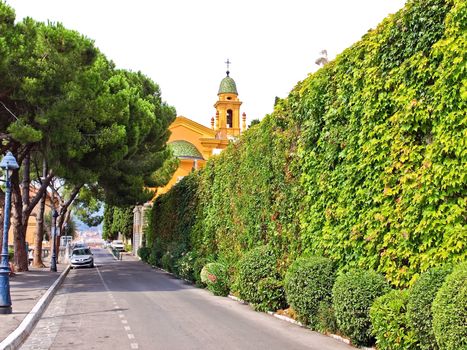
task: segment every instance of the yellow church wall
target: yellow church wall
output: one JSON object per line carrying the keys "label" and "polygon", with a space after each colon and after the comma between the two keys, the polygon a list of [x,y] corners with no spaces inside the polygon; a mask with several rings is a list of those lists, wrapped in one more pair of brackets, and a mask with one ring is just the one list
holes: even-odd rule
{"label": "yellow church wall", "polygon": [[[166,186],[157,189],[156,197],[157,196],[163,194],[169,191],[179,180],[185,176],[187,176],[192,170],[194,161],[191,159],[180,159],[180,161],[179,166]],[[197,163],[198,169],[204,166],[205,161],[198,160]]]}
{"label": "yellow church wall", "polygon": [[203,156],[204,159],[208,159],[212,154],[212,147],[207,147],[202,144],[202,139],[210,138],[215,138],[216,134],[214,130],[210,129],[187,118],[180,116],[179,115],[169,128],[171,134],[169,138],[168,143],[179,140],[183,140],[192,143],[199,151]]}

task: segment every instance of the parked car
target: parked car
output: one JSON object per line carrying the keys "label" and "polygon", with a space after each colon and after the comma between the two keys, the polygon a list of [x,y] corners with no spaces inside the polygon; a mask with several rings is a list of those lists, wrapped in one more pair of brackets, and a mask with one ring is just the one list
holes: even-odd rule
{"label": "parked car", "polygon": [[94,267],[94,260],[93,255],[90,249],[88,248],[74,248],[70,257],[70,261],[71,267]]}
{"label": "parked car", "polygon": [[111,248],[116,250],[119,251],[124,251],[125,249],[123,241],[119,240],[113,240],[111,243]]}

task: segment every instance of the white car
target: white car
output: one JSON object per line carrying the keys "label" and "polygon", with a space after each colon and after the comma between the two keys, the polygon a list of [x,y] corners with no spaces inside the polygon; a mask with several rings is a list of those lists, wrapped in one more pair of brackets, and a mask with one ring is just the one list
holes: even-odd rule
{"label": "white car", "polygon": [[111,248],[116,250],[119,251],[123,251],[125,250],[123,241],[119,240],[113,240],[111,243]]}
{"label": "white car", "polygon": [[88,248],[76,248],[75,250],[74,248],[70,257],[70,261],[71,267],[90,267],[90,268],[94,267],[94,259],[90,249]]}

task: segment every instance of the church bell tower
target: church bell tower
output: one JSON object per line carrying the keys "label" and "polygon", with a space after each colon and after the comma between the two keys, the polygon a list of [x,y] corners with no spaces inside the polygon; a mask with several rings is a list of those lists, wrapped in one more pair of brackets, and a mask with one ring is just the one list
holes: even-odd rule
{"label": "church bell tower", "polygon": [[219,87],[218,96],[218,100],[214,106],[216,109],[216,118],[215,129],[218,133],[218,137],[222,139],[232,137],[237,137],[241,134],[240,123],[240,107],[242,103],[238,98],[238,94],[235,81],[229,76],[229,66],[231,62],[227,59],[227,68],[226,77],[222,79]]}

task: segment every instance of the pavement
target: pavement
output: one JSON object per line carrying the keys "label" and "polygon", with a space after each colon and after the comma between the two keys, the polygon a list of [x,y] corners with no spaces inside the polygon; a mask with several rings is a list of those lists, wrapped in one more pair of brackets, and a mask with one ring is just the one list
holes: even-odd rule
{"label": "pavement", "polygon": [[6,315],[0,315],[0,350],[7,349],[17,349],[21,343],[25,340],[32,330],[56,292],[69,270],[69,264],[57,264],[57,272],[51,272],[50,267],[44,268],[36,268],[30,267],[29,271],[25,272],[17,272],[15,276],[10,277],[10,292],[12,304],[12,314]]}

